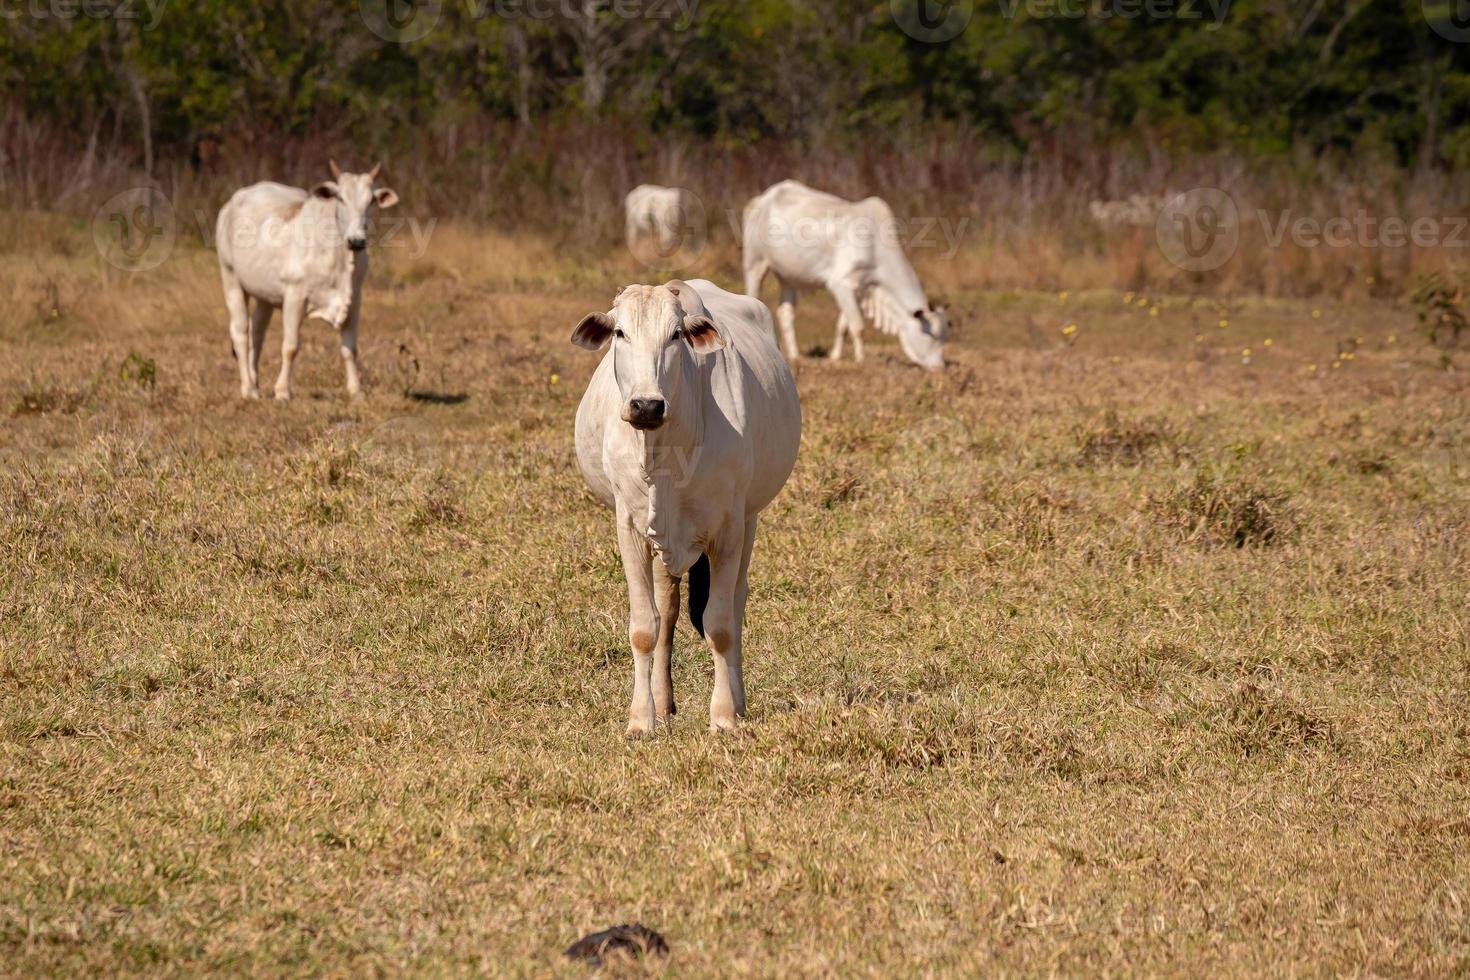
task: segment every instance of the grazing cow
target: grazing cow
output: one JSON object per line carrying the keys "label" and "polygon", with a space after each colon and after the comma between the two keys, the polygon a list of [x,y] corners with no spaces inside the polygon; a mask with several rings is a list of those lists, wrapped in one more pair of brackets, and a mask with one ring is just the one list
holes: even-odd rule
{"label": "grazing cow", "polygon": [[576,326],[571,342],[593,352],[612,346],[595,372],[577,413],[575,439],[580,468],[595,497],[615,513],[616,534],[629,591],[629,637],[634,659],[634,682],[627,734],[632,737],[653,733],[656,718],[666,720],[675,712],[670,662],[682,577],[690,575],[689,614],[694,626],[706,639],[715,663],[709,729],[731,729],[745,710],[741,646],[748,573],[759,513],[776,497],[794,467],[800,440],[801,410],[793,377],[776,344],[770,314],[760,301],[732,294],[706,281],[673,281],[663,286],[633,285],[620,292],[610,313],[591,313]]}
{"label": "grazing cow", "polygon": [[692,210],[689,192],[682,189],[644,184],[629,192],[625,200],[626,238],[629,249],[635,249],[644,237],[652,237],[664,255],[670,254],[682,244],[685,228]]}
{"label": "grazing cow", "polygon": [[332,180],[319,183],[309,191],[265,181],[237,191],[219,213],[216,242],[233,346],[240,373],[242,398],[259,398],[258,370],[261,347],[273,313],[278,307],[283,313],[282,368],[275,387],[276,399],[290,399],[292,366],[299,347],[300,327],[305,317],[318,317],[339,329],[349,395],[360,395],[356,340],[361,311],[362,285],[368,269],[367,230],[373,210],[393,207],[399,199],[394,190],[373,187],[382,165],[365,174],[346,173],[331,161]]}
{"label": "grazing cow", "polygon": [[744,217],[744,265],[747,295],[758,296],[767,273],[775,272],[782,292],[777,314],[788,359],[796,362],[795,309],[799,287],[825,286],[840,308],[831,359],[841,358],[845,334],[851,337],[855,361],[863,361],[862,332],[865,314],[885,333],[896,334],[907,357],[927,369],[943,368],[943,347],[950,324],[945,310],[931,305],[899,241],[897,223],[887,203],[873,196],[855,204],[790,180],[775,185],[748,203]]}

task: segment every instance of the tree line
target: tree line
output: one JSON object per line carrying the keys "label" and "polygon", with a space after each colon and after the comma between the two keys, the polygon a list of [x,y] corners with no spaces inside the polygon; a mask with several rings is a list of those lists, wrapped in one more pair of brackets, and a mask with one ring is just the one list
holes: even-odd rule
{"label": "tree line", "polygon": [[1455,21],[1453,0],[743,0],[256,0],[0,0],[0,79],[11,116],[49,125],[80,143],[124,148],[151,172],[157,159],[207,156],[209,146],[333,132],[379,150],[401,149],[490,120],[531,131],[575,120],[625,126],[652,139],[668,134],[716,144],[891,139],[958,128],[999,155],[1032,153],[1064,140],[1133,147],[1143,152],[1374,157],[1407,168],[1460,168],[1470,161],[1470,26]]}

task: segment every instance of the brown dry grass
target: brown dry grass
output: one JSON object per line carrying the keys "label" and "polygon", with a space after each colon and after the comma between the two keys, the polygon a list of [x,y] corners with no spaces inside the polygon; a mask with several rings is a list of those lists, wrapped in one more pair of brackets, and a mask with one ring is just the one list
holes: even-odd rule
{"label": "brown dry grass", "polygon": [[[624,587],[607,519],[585,495],[571,459],[571,416],[594,361],[565,342],[570,325],[628,279],[658,279],[617,254],[587,264],[542,243],[441,227],[421,260],[384,254],[371,282],[363,340],[370,395],[348,403],[327,329],[309,324],[293,404],[240,403],[210,254],[183,249],[157,271],[131,278],[99,265],[79,225],[31,214],[7,220],[0,289],[0,974],[583,973],[558,955],[577,936],[621,921],[642,921],[668,935],[671,975],[1257,974],[1448,975],[1470,971],[1470,645],[1470,428],[1465,381],[1413,336],[1413,315],[1390,302],[1320,307],[1268,301],[982,291],[983,269],[929,264],[961,316],[952,369],[937,377],[908,368],[881,338],[868,365],[806,363],[800,379],[809,427],[797,475],[766,518],[754,572],[747,659],[753,716],[736,738],[705,734],[709,658],[682,626],[676,679],[685,711],[665,738],[625,744]],[[814,296],[800,317],[805,346],[830,343],[831,304]]]}

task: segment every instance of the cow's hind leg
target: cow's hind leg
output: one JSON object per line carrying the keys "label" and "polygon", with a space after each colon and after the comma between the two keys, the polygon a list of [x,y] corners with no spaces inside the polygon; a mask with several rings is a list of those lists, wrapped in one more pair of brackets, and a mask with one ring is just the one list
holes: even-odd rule
{"label": "cow's hind leg", "polygon": [[626,736],[632,738],[654,733],[655,709],[651,686],[653,655],[661,625],[655,591],[654,568],[655,561],[644,538],[635,531],[626,515],[618,514],[618,541],[629,592],[629,621],[628,634],[634,662],[634,682]]}
{"label": "cow's hind leg", "polygon": [[276,308],[271,304],[255,298],[251,303],[249,354],[249,374],[251,387],[255,392],[254,397],[259,397],[259,367],[262,350],[269,325]]}
{"label": "cow's hind leg", "polygon": [[655,589],[659,626],[653,657],[653,669],[651,685],[656,719],[666,722],[676,711],[672,678],[672,664],[675,630],[679,612],[680,580],[670,574],[660,559],[653,563]]}
{"label": "cow's hind leg", "polygon": [[242,287],[232,272],[222,270],[221,275],[225,301],[229,318],[229,329],[232,346],[239,371],[241,396],[248,399],[260,397],[257,382],[251,371],[248,299]]}
{"label": "cow's hind leg", "polygon": [[834,341],[828,357],[834,362],[840,360],[843,353],[847,327],[844,317],[839,313],[836,322]]}
{"label": "cow's hind leg", "polygon": [[742,655],[743,616],[746,591],[745,584],[756,525],[752,519],[731,532],[710,557],[710,591],[704,617],[705,636],[714,660],[714,678],[710,711],[710,731],[733,730],[746,708]]}

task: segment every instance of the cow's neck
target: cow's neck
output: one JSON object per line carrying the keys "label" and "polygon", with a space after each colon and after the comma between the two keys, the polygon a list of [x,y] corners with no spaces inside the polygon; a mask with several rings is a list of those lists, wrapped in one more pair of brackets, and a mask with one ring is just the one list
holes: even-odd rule
{"label": "cow's neck", "polygon": [[646,523],[643,530],[657,555],[674,574],[680,575],[698,559],[699,549],[690,528],[681,520],[681,500],[691,486],[704,438],[704,406],[699,398],[692,395],[692,385],[686,383],[681,404],[672,407],[669,423],[656,431],[634,433],[642,448],[641,475],[647,491]]}
{"label": "cow's neck", "polygon": [[887,298],[908,314],[927,308],[928,304],[924,291],[915,271],[905,255],[897,249],[891,249],[884,255],[875,271],[876,285],[887,294]]}

